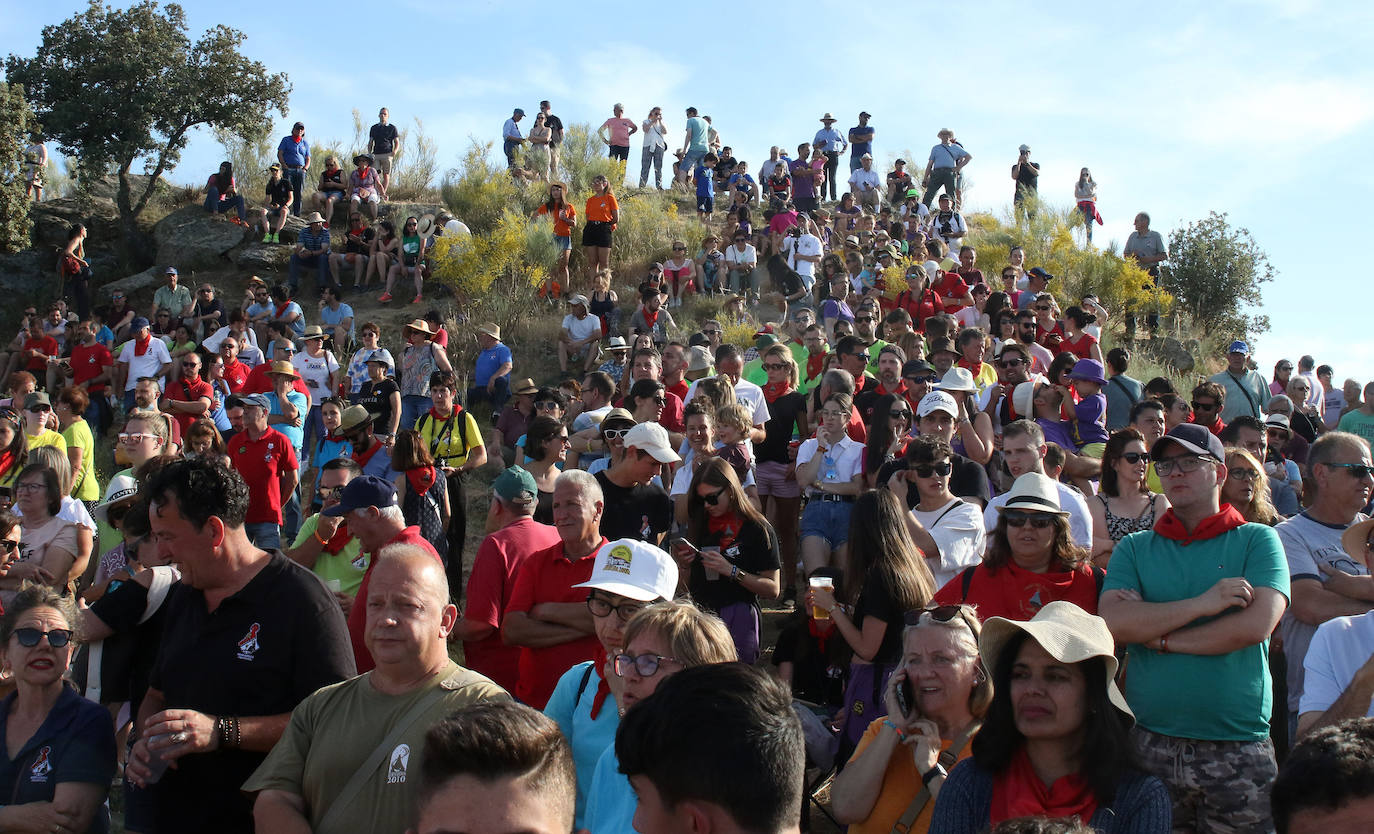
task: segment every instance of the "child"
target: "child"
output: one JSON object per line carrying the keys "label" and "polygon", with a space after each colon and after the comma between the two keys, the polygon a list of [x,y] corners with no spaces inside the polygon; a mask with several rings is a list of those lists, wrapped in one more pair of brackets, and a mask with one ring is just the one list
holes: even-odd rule
{"label": "child", "polygon": [[756,197],[757,187],[755,181],[748,173],[748,163],[740,161],[736,163],[735,171],[728,178],[727,185],[736,204],[746,204]]}
{"label": "child", "polygon": [[1068,376],[1073,382],[1080,399],[1076,405],[1069,406],[1072,401],[1067,396],[1060,407],[1066,421],[1071,420],[1075,444],[1082,455],[1098,459],[1102,458],[1108,436],[1105,426],[1107,400],[1101,389],[1106,385],[1101,362],[1091,359],[1080,359],[1073,367]]}
{"label": "child", "polygon": [[736,403],[724,406],[718,413],[716,420],[716,435],[720,445],[717,450],[717,455],[732,466],[742,485],[746,481],[753,467],[753,460],[750,448],[746,441],[753,426],[752,413],[745,407]]}
{"label": "child", "polygon": [[693,176],[696,187],[697,204],[699,219],[705,223],[711,222],[714,208],[714,194],[713,171],[718,161],[718,157],[713,153],[707,153],[693,172]]}

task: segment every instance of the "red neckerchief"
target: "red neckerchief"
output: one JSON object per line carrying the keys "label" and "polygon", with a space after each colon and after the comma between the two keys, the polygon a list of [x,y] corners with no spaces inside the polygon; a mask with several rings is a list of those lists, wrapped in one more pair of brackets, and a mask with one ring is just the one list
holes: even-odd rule
{"label": "red neckerchief", "polygon": [[151,334],[148,334],[141,339],[135,338],[135,356],[141,356],[145,355],[149,348],[151,343]]}
{"label": "red neckerchief", "polygon": [[771,404],[781,397],[793,391],[790,379],[775,383],[771,382],[765,384],[762,388],[767,403]]}
{"label": "red neckerchief", "polygon": [[365,468],[371,459],[385,445],[374,439],[374,444],[366,450],[360,451],[355,449],[352,454],[352,458],[360,467]]}
{"label": "red neckerchief", "polygon": [[322,546],[322,550],[332,555],[336,555],[342,551],[352,539],[345,521],[339,525],[334,534],[327,543]]}
{"label": "red neckerchief", "polygon": [[1172,508],[1166,511],[1156,522],[1153,529],[1157,534],[1185,546],[1195,542],[1208,540],[1219,536],[1246,523],[1245,518],[1230,503],[1222,505],[1219,512],[1202,520],[1190,534]]}
{"label": "red neckerchief", "polygon": [[908,389],[904,379],[898,382],[897,388],[887,389],[885,385],[880,381],[877,386],[876,391],[880,396],[888,394],[901,395],[905,398],[905,394]]}
{"label": "red neckerchief", "polygon": [[15,453],[7,450],[0,453],[0,476],[8,474],[15,462]]}
{"label": "red neckerchief", "polygon": [[343,437],[341,435],[330,433],[326,433],[326,441],[333,443],[339,443],[343,441]]}
{"label": "red neckerchief", "polygon": [[597,688],[589,713],[590,719],[594,720],[598,717],[607,697],[611,694],[607,678],[606,666],[609,661],[603,648],[598,647],[593,661],[594,668],[600,673]]}
{"label": "red neckerchief", "polygon": [[447,414],[440,414],[434,406],[429,411],[429,415],[434,422],[438,423],[442,423],[450,419],[457,411],[460,407],[455,402],[455,407]]}
{"label": "red neckerchief", "polygon": [[833,620],[829,619],[822,621],[826,624],[821,626],[821,622],[808,616],[808,633],[816,640],[818,651],[823,656],[826,652],[827,642],[834,629]]}
{"label": "red neckerchief", "polygon": [[1085,822],[1091,819],[1097,808],[1097,800],[1089,784],[1081,774],[1075,773],[1061,777],[1047,787],[1035,772],[1023,743],[1006,769],[995,776],[989,821],[994,826],[1004,820],[1027,816],[1046,816],[1054,818],[1077,816]]}
{"label": "red neckerchief", "polygon": [[722,549],[727,548],[734,543],[736,537],[741,527],[741,518],[732,511],[718,517],[707,515],[707,531],[716,537],[719,545]]}
{"label": "red neckerchief", "polygon": [[827,355],[824,351],[818,353],[809,353],[807,358],[806,373],[806,380],[811,380],[815,378],[824,371]]}
{"label": "red neckerchief", "polygon": [[276,318],[280,320],[292,302],[289,298],[288,300],[276,308]]}
{"label": "red neckerchief", "polygon": [[960,358],[957,362],[957,366],[969,370],[973,377],[977,380],[981,372],[984,363],[980,360],[975,361],[964,358]]}
{"label": "red neckerchief", "polygon": [[657,320],[661,310],[656,310],[651,313],[647,308],[642,308],[641,312],[648,328],[651,330],[655,327]]}
{"label": "red neckerchief", "polygon": [[359,174],[360,182],[367,183],[371,172],[370,166],[365,165],[359,169]]}
{"label": "red neckerchief", "polygon": [[[1219,435],[1225,428],[1225,424],[1218,415],[1212,424],[1206,424],[1206,428],[1214,435]],[[1195,416],[1191,411],[1189,421],[1196,424]]]}
{"label": "red neckerchief", "polygon": [[436,469],[432,466],[425,466],[407,470],[405,474],[410,487],[416,494],[424,496],[436,481]]}

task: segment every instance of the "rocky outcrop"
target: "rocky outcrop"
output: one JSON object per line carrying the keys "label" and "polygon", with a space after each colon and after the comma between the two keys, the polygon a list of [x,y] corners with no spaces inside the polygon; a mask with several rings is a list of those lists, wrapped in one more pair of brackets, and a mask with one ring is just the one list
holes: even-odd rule
{"label": "rocky outcrop", "polygon": [[285,273],[288,267],[289,259],[292,247],[284,244],[267,244],[259,242],[250,242],[237,250],[234,257],[236,265],[242,270],[257,274],[278,272]]}
{"label": "rocky outcrop", "polygon": [[158,222],[153,229],[156,248],[155,263],[161,267],[172,265],[183,271],[196,268],[211,269],[224,268],[229,262],[229,252],[243,243],[248,233],[246,228],[231,222],[228,215],[207,213],[202,206],[190,205],[176,210]]}
{"label": "rocky outcrop", "polygon": [[101,292],[106,299],[113,291],[121,291],[130,297],[143,291],[150,292],[166,283],[162,273],[166,266],[153,266],[146,270],[102,285]]}

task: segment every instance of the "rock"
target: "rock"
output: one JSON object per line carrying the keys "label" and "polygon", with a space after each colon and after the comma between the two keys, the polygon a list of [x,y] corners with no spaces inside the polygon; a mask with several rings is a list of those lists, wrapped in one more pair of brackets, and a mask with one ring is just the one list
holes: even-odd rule
{"label": "rock", "polygon": [[76,198],[60,198],[35,204],[31,210],[33,225],[32,239],[35,247],[43,251],[65,246],[72,225],[79,223],[86,225],[88,232],[86,248],[91,249],[117,245],[121,235],[121,230],[118,212],[113,201],[107,198],[98,198],[84,201]]}
{"label": "rock", "polygon": [[[437,215],[438,212],[444,209],[444,205],[434,204],[394,203],[382,203],[378,217],[388,219],[396,225],[398,234],[406,217],[413,216],[419,218],[427,214]],[[339,212],[335,211],[337,217]]]}
{"label": "rock", "polygon": [[259,242],[251,242],[238,249],[234,257],[235,262],[240,269],[256,274],[282,272],[287,270],[292,247],[282,244],[266,244]]}
{"label": "rock", "polygon": [[173,265],[184,271],[197,268],[216,269],[224,266],[230,250],[243,243],[248,230],[230,221],[227,215],[208,214],[201,205],[191,205],[180,208],[158,222],[154,227],[154,237],[157,247],[155,262],[161,266]]}
{"label": "rock", "polygon": [[136,293],[146,290],[150,292],[166,283],[162,273],[165,267],[153,266],[142,272],[114,281],[104,284],[100,291],[106,295],[115,291],[123,291],[126,295],[131,297]]}
{"label": "rock", "polygon": [[282,229],[279,235],[281,242],[293,244],[297,242],[299,232],[308,226],[302,216],[288,216]]}
{"label": "rock", "polygon": [[4,292],[10,298],[54,295],[57,280],[55,272],[51,265],[44,267],[42,254],[35,250],[27,250],[12,254],[0,255],[0,292]]}

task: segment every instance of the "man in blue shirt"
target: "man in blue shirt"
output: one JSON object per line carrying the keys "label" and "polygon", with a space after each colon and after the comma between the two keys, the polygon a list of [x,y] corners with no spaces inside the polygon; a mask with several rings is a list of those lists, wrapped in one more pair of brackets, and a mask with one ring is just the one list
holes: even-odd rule
{"label": "man in blue shirt", "polygon": [[678,167],[677,182],[685,186],[697,166],[708,153],[708,124],[698,116],[698,110],[694,107],[687,107],[686,112],[687,121],[682,154]]}
{"label": "man in blue shirt", "polygon": [[[298,460],[303,460],[302,451],[304,436],[304,423],[309,411],[309,402],[307,396],[295,390],[294,385],[300,378],[291,361],[272,361],[268,374],[274,389],[265,394],[269,407],[267,422],[291,442]],[[289,495],[282,495],[282,537],[293,542],[301,523],[299,482]]]}
{"label": "man in blue shirt", "polygon": [[337,290],[339,286],[334,282],[330,268],[330,234],[325,220],[319,212],[314,212],[305,219],[309,225],[298,233],[297,243],[289,259],[288,284],[293,298],[299,290],[300,272],[303,267],[313,268],[317,275],[317,289],[331,287]]}
{"label": "man in blue shirt", "polygon": [[301,197],[303,192],[305,171],[310,166],[310,148],[304,137],[305,127],[302,122],[296,122],[293,126],[291,135],[283,138],[279,144],[277,151],[277,159],[284,170],[285,177],[290,183],[293,191],[291,214],[298,217],[300,213]]}
{"label": "man in blue shirt", "polygon": [[[825,154],[827,161],[825,165],[826,180],[829,184],[830,200],[836,201],[836,173],[838,166],[839,158],[847,147],[848,143],[842,134],[832,127],[837,120],[827,111],[820,120],[825,126],[815,134],[812,144]],[[818,198],[824,195],[818,194]]]}
{"label": "man in blue shirt", "polygon": [[327,286],[323,288],[320,315],[321,324],[325,326],[337,346],[346,346],[352,343],[354,338],[354,312],[351,306],[341,302],[341,288],[334,286]]}
{"label": "man in blue shirt", "polygon": [[851,171],[861,167],[863,155],[871,153],[875,129],[868,124],[871,114],[863,110],[859,115],[859,124],[849,130],[848,139],[851,153],[850,166]]}
{"label": "man in blue shirt", "polygon": [[515,108],[512,117],[507,119],[503,125],[502,135],[503,139],[503,149],[507,159],[508,167],[514,167],[516,163],[515,152],[525,141],[518,127],[518,123],[525,115],[523,109]]}
{"label": "man in blue shirt", "polygon": [[470,409],[478,401],[487,400],[492,403],[494,417],[510,397],[510,374],[513,368],[513,358],[510,350],[500,339],[500,327],[494,323],[486,322],[477,326],[477,337],[481,350],[476,360],[473,378],[474,385],[468,390],[467,405]]}

